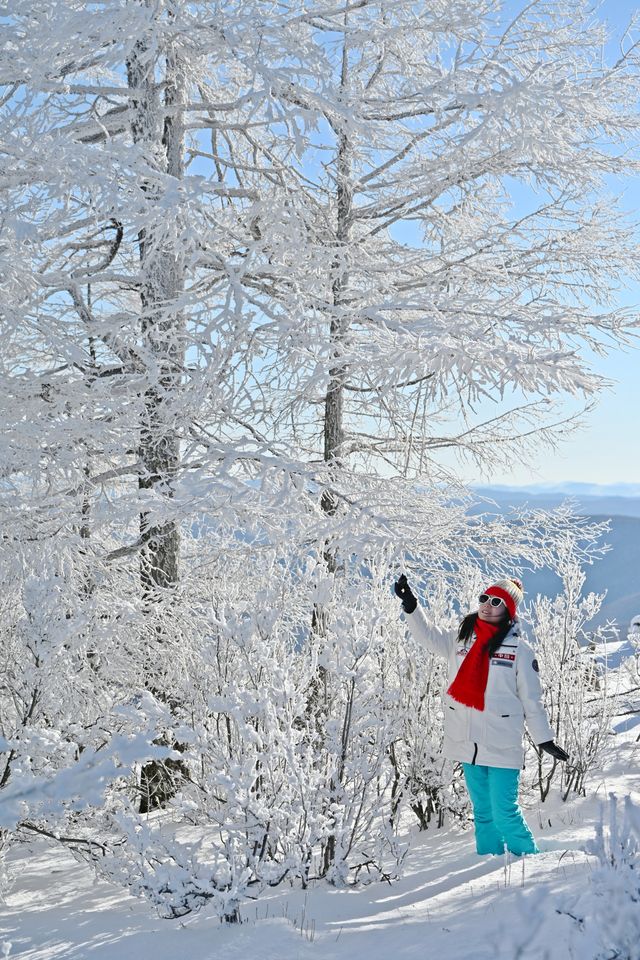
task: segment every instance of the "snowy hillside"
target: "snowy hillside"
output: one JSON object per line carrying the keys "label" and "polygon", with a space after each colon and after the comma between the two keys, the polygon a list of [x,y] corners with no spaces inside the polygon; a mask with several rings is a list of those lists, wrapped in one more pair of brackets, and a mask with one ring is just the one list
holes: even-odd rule
{"label": "snowy hillside", "polygon": [[[597,920],[581,926],[571,918],[590,911],[598,860],[581,849],[595,834],[602,804],[612,792],[620,798],[630,797],[640,819],[640,747],[637,727],[616,735],[606,768],[593,780],[588,797],[561,801],[556,797],[542,805],[530,796],[521,799],[543,852],[537,856],[507,862],[504,857],[480,857],[475,854],[472,831],[435,830],[419,833],[413,829],[405,836],[408,846],[403,879],[390,884],[379,881],[353,889],[335,889],[322,882],[305,890],[281,887],[253,902],[242,904],[240,925],[224,925],[207,909],[178,921],[158,919],[148,905],[95,878],[93,872],[42,840],[13,847],[8,869],[13,881],[5,900],[0,937],[5,956],[27,960],[142,960],[177,960],[180,956],[195,960],[387,960],[391,957],[413,960],[436,956],[441,960],[514,960],[565,960],[568,956],[588,960],[597,957]],[[640,849],[636,846],[635,863],[637,868]]]}

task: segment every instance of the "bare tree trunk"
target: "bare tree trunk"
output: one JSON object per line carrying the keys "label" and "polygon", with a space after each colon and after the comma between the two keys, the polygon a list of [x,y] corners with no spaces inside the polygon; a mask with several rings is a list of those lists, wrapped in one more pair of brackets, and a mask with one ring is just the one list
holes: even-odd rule
{"label": "bare tree trunk", "polygon": [[[324,435],[324,461],[339,467],[344,437],[344,386],[347,370],[342,358],[342,352],[349,326],[349,318],[341,310],[349,280],[348,268],[345,262],[349,240],[353,190],[351,179],[351,148],[347,133],[341,132],[338,145],[336,177],[337,181],[337,211],[335,272],[332,288],[334,311],[331,321],[330,332],[331,353],[333,365],[330,369],[330,379],[325,400]],[[345,90],[348,77],[348,54],[346,40],[343,50],[341,86]],[[335,499],[330,493],[325,493],[322,506],[327,512],[333,514],[337,506]]]}
{"label": "bare tree trunk", "polygon": [[[324,428],[324,460],[329,466],[329,479],[336,477],[339,470],[344,437],[344,387],[347,371],[343,358],[343,348],[349,327],[349,318],[342,308],[349,280],[347,261],[353,191],[351,176],[352,153],[348,135],[343,129],[339,133],[336,163],[337,201],[336,248],[332,294],[334,310],[330,326],[330,353],[332,360],[329,383],[325,399]],[[323,847],[321,873],[325,875],[335,861],[336,837],[330,833]],[[327,638],[327,617],[325,611],[316,607],[313,614],[312,629],[320,637]],[[347,38],[345,34],[342,54],[341,77],[341,90],[345,91],[348,83],[349,63]],[[330,515],[335,514],[339,503],[332,492],[325,490],[321,503],[323,510]],[[326,704],[328,681],[325,669],[319,666],[315,694],[323,692]],[[331,783],[331,803],[335,798],[341,777],[347,746],[343,741],[340,768],[336,774],[337,780]],[[328,571],[335,576],[337,566],[336,556],[331,549],[325,549],[324,558]],[[345,13],[345,27],[347,22],[347,13]]]}
{"label": "bare tree trunk", "polygon": [[[171,501],[180,461],[180,444],[175,412],[176,402],[180,390],[185,351],[184,319],[176,304],[184,285],[184,271],[179,252],[167,236],[171,236],[152,204],[157,189],[148,183],[146,190],[152,215],[152,225],[139,232],[139,247],[141,278],[141,325],[142,355],[147,358],[147,376],[139,444],[141,471],[138,484],[141,490],[151,490],[162,499]],[[128,83],[139,94],[131,101],[133,142],[143,145],[148,162],[162,172],[179,179],[184,175],[184,131],[182,107],[185,95],[184,73],[172,50],[167,54],[163,104],[155,74],[156,60],[144,39],[137,43],[128,65]],[[142,591],[151,611],[159,603],[164,603],[179,579],[180,530],[176,519],[156,523],[146,510],[140,514],[141,541],[140,572]],[[173,793],[182,768],[180,761],[167,761],[161,765],[152,761],[143,767],[141,779],[141,812],[163,804]],[[153,663],[148,662],[146,683],[160,699],[169,700],[169,692],[163,689]]]}
{"label": "bare tree trunk", "polygon": [[[178,252],[163,235],[162,223],[156,223],[154,227],[140,231],[139,243],[142,283],[141,298],[143,351],[149,358],[149,376],[144,398],[144,409],[140,435],[140,455],[143,468],[139,483],[141,489],[151,489],[171,499],[180,457],[179,440],[174,421],[173,407],[180,384],[184,360],[183,317],[174,304],[183,287],[183,269]],[[144,42],[140,40],[128,65],[129,86],[140,92],[140,98],[132,101],[132,132],[134,141],[145,146],[150,161],[171,176],[183,179],[184,130],[180,106],[184,101],[184,80],[176,58],[169,54],[166,65],[165,107],[173,108],[166,119],[154,73],[154,58],[149,58]],[[157,526],[144,511],[141,515],[141,535],[145,545],[141,559],[141,576],[144,593],[153,596],[157,590],[174,586],[178,580],[180,538],[178,524],[172,520]],[[147,187],[147,192],[151,197],[153,188]]]}

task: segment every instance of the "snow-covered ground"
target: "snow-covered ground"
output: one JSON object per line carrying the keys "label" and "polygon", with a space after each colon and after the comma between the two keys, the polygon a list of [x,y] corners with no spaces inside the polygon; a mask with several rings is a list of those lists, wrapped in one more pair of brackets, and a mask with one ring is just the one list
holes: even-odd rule
{"label": "snow-covered ground", "polygon": [[506,863],[504,858],[476,856],[471,832],[437,831],[410,834],[404,877],[393,885],[379,882],[355,889],[333,889],[322,883],[306,891],[281,887],[242,907],[243,924],[223,926],[205,909],[180,921],[158,919],[147,904],[102,881],[60,849],[44,841],[15,845],[8,861],[13,882],[5,897],[0,928],[0,955],[27,960],[179,960],[320,960],[469,960],[529,958],[592,960],[597,949],[568,913],[579,915],[597,861],[580,849],[583,843],[593,837],[601,802],[612,792],[640,803],[640,747],[637,728],[617,735],[607,767],[599,778],[591,782],[589,796],[562,803],[557,798],[543,805],[527,804],[527,817],[543,850],[540,855]]}

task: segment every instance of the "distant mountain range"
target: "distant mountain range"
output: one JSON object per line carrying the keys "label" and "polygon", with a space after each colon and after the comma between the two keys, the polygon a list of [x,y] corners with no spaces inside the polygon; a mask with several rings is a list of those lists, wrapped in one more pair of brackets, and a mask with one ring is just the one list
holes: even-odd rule
{"label": "distant mountain range", "polygon": [[529,505],[540,509],[552,509],[568,499],[572,500],[576,505],[577,510],[587,516],[613,517],[618,516],[640,517],[640,485],[625,484],[606,486],[576,483],[567,483],[554,487],[547,485],[534,485],[530,487],[510,487],[506,486],[474,487],[475,492],[479,495],[496,501],[501,507]]}
{"label": "distant mountain range", "polygon": [[606,485],[580,482],[565,482],[557,484],[534,484],[523,486],[493,485],[479,489],[490,489],[501,492],[510,493],[522,493],[532,495],[539,495],[587,497],[611,497],[640,498],[640,484],[624,483]]}
{"label": "distant mountain range", "polygon": [[[586,569],[585,591],[608,592],[595,626],[610,620],[617,621],[624,636],[631,618],[640,613],[640,485],[624,484],[602,486],[582,483],[566,483],[557,486],[545,485],[533,485],[529,487],[487,486],[473,488],[478,495],[494,502],[498,513],[507,513],[511,507],[529,506],[542,509],[554,509],[568,499],[572,500],[578,513],[596,521],[609,520],[610,530],[603,540],[612,547],[603,558]],[[537,594],[555,595],[561,587],[558,579],[549,569],[527,573],[525,588],[529,599]]]}

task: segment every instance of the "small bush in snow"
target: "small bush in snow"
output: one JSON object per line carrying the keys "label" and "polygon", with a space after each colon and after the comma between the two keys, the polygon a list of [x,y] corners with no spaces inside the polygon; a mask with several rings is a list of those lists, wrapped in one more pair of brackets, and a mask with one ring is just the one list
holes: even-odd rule
{"label": "small bush in snow", "polygon": [[597,857],[598,865],[591,877],[591,889],[583,909],[582,930],[590,944],[594,944],[593,960],[640,960],[640,809],[627,795],[622,802],[622,815],[620,819],[619,802],[615,795],[610,795],[608,810],[608,825],[604,821],[604,810],[594,838],[587,844],[586,851]]}

